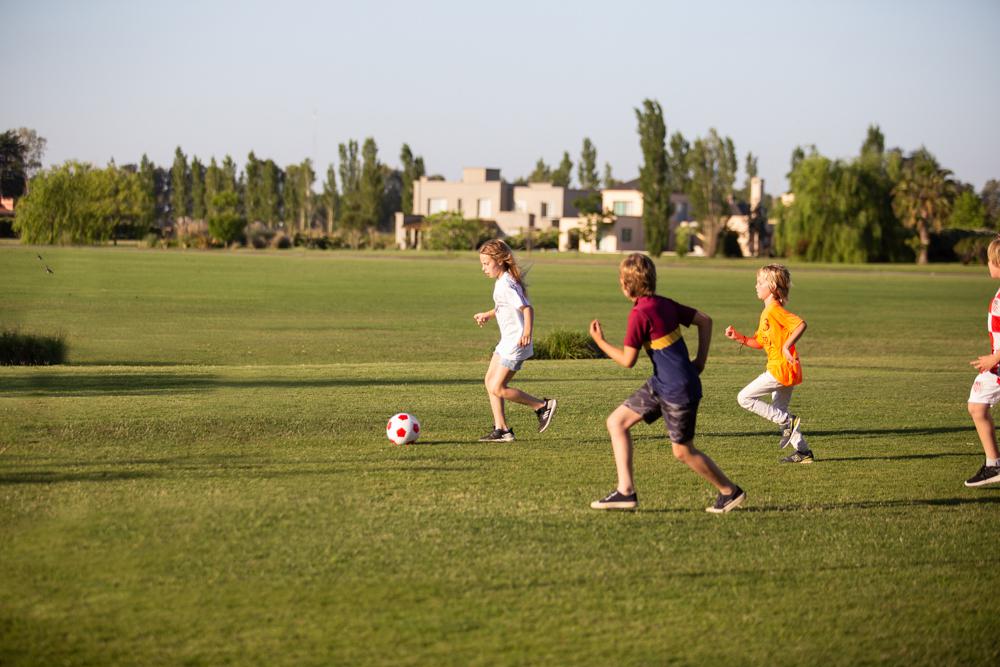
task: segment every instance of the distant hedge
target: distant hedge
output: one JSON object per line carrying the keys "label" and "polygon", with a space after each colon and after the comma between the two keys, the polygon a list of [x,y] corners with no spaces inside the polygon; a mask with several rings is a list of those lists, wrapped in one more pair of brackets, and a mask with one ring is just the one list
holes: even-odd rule
{"label": "distant hedge", "polygon": [[46,365],[61,364],[65,362],[67,346],[63,337],[42,336],[27,334],[23,334],[13,330],[5,330],[0,333],[0,365]]}

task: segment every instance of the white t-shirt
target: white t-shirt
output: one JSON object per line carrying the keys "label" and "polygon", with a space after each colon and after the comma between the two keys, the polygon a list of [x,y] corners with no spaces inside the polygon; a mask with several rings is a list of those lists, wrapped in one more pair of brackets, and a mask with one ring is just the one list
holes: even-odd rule
{"label": "white t-shirt", "polygon": [[493,297],[495,304],[495,317],[501,334],[501,338],[494,351],[503,358],[518,361],[530,358],[533,354],[533,343],[523,348],[518,345],[524,330],[524,318],[521,308],[531,305],[522,287],[508,272],[504,272],[495,282]]}

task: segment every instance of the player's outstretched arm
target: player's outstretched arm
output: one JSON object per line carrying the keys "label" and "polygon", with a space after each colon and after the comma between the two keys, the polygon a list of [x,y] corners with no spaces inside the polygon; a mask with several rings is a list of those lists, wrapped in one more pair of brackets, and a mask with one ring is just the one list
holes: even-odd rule
{"label": "player's outstretched arm", "polygon": [[638,349],[627,346],[619,348],[609,343],[605,338],[602,326],[599,321],[595,319],[590,323],[589,332],[592,338],[601,350],[611,359],[621,366],[627,368],[632,368],[636,363],[638,356]]}
{"label": "player's outstretched arm", "polygon": [[725,330],[724,333],[726,337],[739,343],[755,349],[762,349],[762,345],[755,338],[746,336],[735,330],[733,326],[729,325]]}

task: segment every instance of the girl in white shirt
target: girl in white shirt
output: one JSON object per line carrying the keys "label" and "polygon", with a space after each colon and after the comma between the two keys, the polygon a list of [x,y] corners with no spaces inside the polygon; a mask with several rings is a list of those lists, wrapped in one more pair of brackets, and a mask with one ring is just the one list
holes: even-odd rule
{"label": "girl in white shirt", "polygon": [[478,440],[485,442],[509,442],[515,439],[513,431],[506,422],[504,406],[507,399],[534,409],[539,421],[539,433],[547,429],[555,412],[557,403],[555,399],[539,399],[507,385],[526,360],[533,355],[532,332],[534,311],[527,296],[522,273],[515,261],[510,247],[503,240],[495,239],[487,242],[481,247],[479,257],[483,272],[486,276],[495,280],[493,295],[495,307],[488,311],[474,314],[474,320],[481,327],[492,318],[496,319],[502,336],[494,351],[485,379],[494,420],[494,430]]}

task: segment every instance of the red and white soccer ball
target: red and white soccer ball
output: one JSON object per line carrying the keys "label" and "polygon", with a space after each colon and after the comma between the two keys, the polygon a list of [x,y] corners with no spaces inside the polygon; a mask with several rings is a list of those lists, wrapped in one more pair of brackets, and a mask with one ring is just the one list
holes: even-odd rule
{"label": "red and white soccer ball", "polygon": [[387,425],[386,433],[389,440],[398,445],[407,444],[416,441],[420,433],[420,423],[413,415],[406,413],[398,413],[390,418]]}

